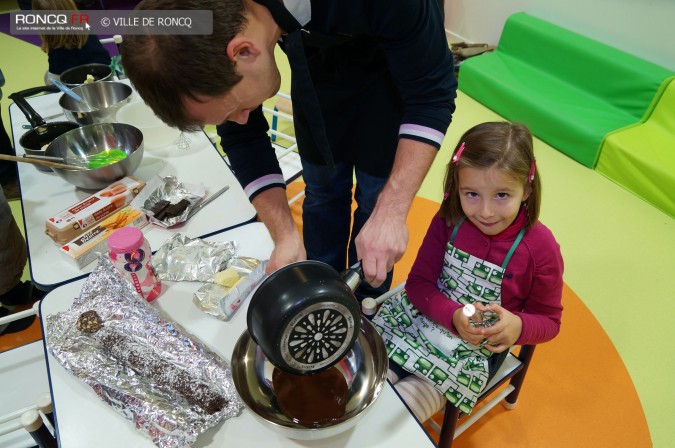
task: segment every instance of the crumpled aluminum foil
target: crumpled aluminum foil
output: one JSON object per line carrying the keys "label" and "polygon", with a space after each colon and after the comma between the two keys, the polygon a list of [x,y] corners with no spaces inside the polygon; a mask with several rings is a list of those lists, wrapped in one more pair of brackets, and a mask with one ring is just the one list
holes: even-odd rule
{"label": "crumpled aluminum foil", "polygon": [[237,245],[235,241],[223,242],[209,242],[198,238],[193,239],[177,232],[163,244],[153,256],[152,261],[156,274],[161,280],[176,281],[191,281],[212,282],[216,273],[226,268],[229,261],[236,255]]}
{"label": "crumpled aluminum foil", "polygon": [[[73,375],[88,384],[101,399],[134,424],[138,431],[149,438],[159,447],[186,447],[191,445],[200,434],[220,421],[239,415],[243,407],[234,387],[230,369],[226,362],[176,323],[166,320],[159,311],[139,296],[130,283],[121,276],[108,258],[101,256],[98,265],[86,281],[79,296],[68,310],[46,317],[46,343],[54,357]],[[153,347],[157,356],[186,370],[191,376],[208,384],[225,397],[228,402],[222,410],[210,415],[173,391],[156,384],[123,365],[98,345],[94,338],[77,330],[76,322],[82,312],[94,309],[102,318],[106,326],[122,333],[136,342]]]}
{"label": "crumpled aluminum foil", "polygon": [[[190,212],[204,197],[206,193],[203,185],[184,184],[179,182],[174,176],[169,176],[163,177],[155,176],[147,183],[145,188],[133,199],[130,205],[135,208],[140,209],[148,215],[151,223],[167,228],[175,226],[186,221]],[[181,199],[186,199],[190,204],[181,215],[163,220],[159,220],[155,218],[152,209],[159,201],[164,200],[168,201],[173,204],[179,203]]]}
{"label": "crumpled aluminum foil", "polygon": [[232,287],[228,287],[213,283],[208,283],[204,285],[194,294],[193,303],[204,312],[224,321],[228,321],[250,294],[262,281],[265,277],[265,270],[268,260],[262,261],[255,258],[247,257],[236,257],[231,259],[226,268],[235,270],[241,279]]}

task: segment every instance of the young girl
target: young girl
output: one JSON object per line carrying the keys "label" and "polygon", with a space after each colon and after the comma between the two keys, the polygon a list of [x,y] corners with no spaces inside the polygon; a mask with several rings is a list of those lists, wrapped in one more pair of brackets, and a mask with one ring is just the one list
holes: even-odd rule
{"label": "young girl", "polygon": [[[59,79],[59,75],[70,68],[86,64],[97,63],[110,65],[111,61],[110,55],[100,42],[97,36],[81,34],[64,34],[60,35],[41,35],[42,41],[41,49],[48,54],[49,69],[45,76],[45,83],[50,84],[48,80],[51,77]],[[78,9],[72,0],[33,0],[32,4],[33,10],[39,11],[50,10],[58,10],[77,11]]]}
{"label": "young girl", "polygon": [[[465,414],[471,412],[478,397],[514,344],[538,344],[551,340],[558,334],[562,309],[563,262],[559,247],[550,230],[538,221],[541,197],[541,188],[533,151],[531,134],[525,126],[501,122],[479,124],[465,133],[456,148],[447,170],[444,199],[438,214],[431,223],[407,280],[405,290],[384,303],[373,321],[385,340],[390,360],[390,379],[421,422],[425,421],[441,408],[447,398]],[[463,313],[464,304],[473,304],[477,313],[470,318]]]}

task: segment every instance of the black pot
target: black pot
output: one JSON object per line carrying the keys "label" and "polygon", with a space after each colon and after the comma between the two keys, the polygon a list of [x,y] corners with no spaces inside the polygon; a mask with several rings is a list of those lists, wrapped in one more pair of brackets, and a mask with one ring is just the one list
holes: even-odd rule
{"label": "black pot", "polygon": [[285,371],[297,374],[311,374],[328,368],[340,361],[351,348],[360,331],[360,312],[358,302],[352,291],[360,284],[360,272],[349,270],[341,274],[327,264],[316,261],[304,261],[288,265],[271,274],[258,288],[251,299],[247,316],[247,323],[249,332],[271,363]]}
{"label": "black pot", "polygon": [[[24,150],[27,155],[45,155],[43,148],[59,136],[71,130],[79,127],[79,124],[68,121],[46,123],[44,119],[32,108],[25,98],[44,92],[59,92],[59,89],[54,86],[41,86],[11,94],[9,97],[25,115],[32,127],[32,129],[23,134],[19,141]],[[34,165],[39,171],[52,171],[50,167],[39,165]]]}
{"label": "black pot", "polygon": [[112,80],[113,70],[109,65],[93,63],[73,67],[60,74],[60,81],[70,87],[75,87],[84,84],[88,75],[92,75],[96,81],[103,81]]}

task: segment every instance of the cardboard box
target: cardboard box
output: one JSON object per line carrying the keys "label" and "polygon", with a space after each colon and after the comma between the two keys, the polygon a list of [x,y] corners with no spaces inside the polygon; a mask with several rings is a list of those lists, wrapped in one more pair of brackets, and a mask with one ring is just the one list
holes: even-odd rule
{"label": "cardboard box", "polygon": [[86,232],[90,227],[116,211],[128,205],[137,194],[142,190],[145,185],[143,181],[130,177],[125,177],[102,190],[90,196],[47,219],[45,233],[58,243],[63,244]]}
{"label": "cardboard box", "polygon": [[108,253],[107,241],[108,237],[117,229],[127,226],[135,227],[140,229],[148,223],[148,219],[144,212],[131,207],[126,207],[116,212],[92,227],[87,231],[66,244],[60,247],[60,251],[76,264],[80,269],[98,258],[97,253]]}

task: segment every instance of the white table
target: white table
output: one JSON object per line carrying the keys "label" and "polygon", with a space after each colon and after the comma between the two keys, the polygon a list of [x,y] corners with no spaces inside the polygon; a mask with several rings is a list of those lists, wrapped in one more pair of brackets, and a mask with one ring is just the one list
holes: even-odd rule
{"label": "white table", "polygon": [[[132,175],[146,182],[157,175],[162,176],[173,175],[181,182],[203,184],[209,194],[229,184],[230,189],[203,209],[178,230],[190,237],[204,237],[250,221],[255,218],[256,212],[237,180],[217,150],[203,132],[185,134],[191,140],[189,149],[180,149],[175,146],[157,147],[151,144],[146,146],[142,163]],[[92,194],[91,190],[82,190],[68,183],[53,173],[45,173],[28,164],[18,163],[27,246],[32,279],[41,289],[48,290],[54,287],[82,277],[92,270],[96,263],[89,264],[81,270],[59,252],[58,245],[45,234],[45,219]],[[66,121],[58,102],[61,93],[54,93],[27,99],[32,107],[47,121]],[[21,126],[29,123],[16,105],[12,104],[9,109],[12,129],[17,155],[24,155],[24,149],[19,143],[20,137],[27,131]],[[149,224],[142,231],[155,251],[172,235],[173,231]],[[142,101],[134,91],[132,101]],[[171,132],[167,125],[167,132]]]}
{"label": "white table", "polygon": [[[269,429],[256,419],[247,408],[240,416],[224,421],[200,436],[194,447],[318,447],[327,448],[350,447],[359,448],[434,447],[431,441],[388,383],[380,396],[366,415],[357,423],[356,427],[331,438],[313,441],[302,441],[285,438]],[[48,369],[61,448],[114,448],[150,448],[154,445],[134,429],[132,424],[116,413],[81,382],[68,373],[53,356],[48,355]],[[248,299],[229,322],[223,322],[205,314],[193,305],[192,296],[202,283],[185,282],[167,283],[166,289],[154,304],[229,362],[236,342],[246,327]],[[252,223],[206,238],[211,241],[237,241],[240,245],[239,255],[268,259],[273,247],[270,235],[261,223]],[[40,313],[42,317],[68,309],[79,292],[84,281],[80,280],[59,287],[48,294],[42,301]]]}

